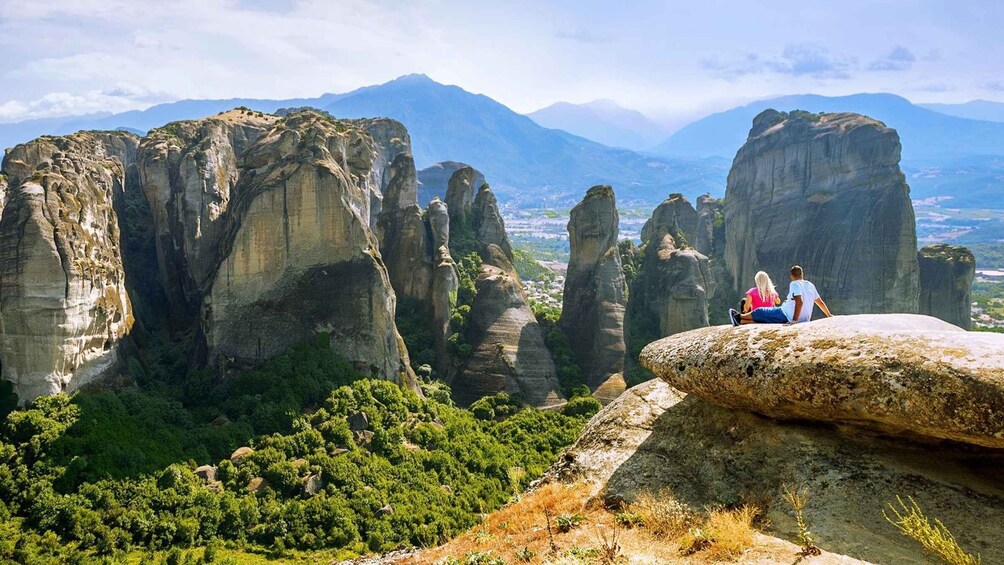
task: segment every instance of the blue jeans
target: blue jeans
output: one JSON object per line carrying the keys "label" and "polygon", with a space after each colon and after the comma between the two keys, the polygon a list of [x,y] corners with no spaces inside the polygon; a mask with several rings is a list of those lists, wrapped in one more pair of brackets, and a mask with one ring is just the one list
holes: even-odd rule
{"label": "blue jeans", "polygon": [[758,308],[751,311],[751,317],[754,322],[759,323],[785,324],[790,322],[781,307],[764,307],[762,308]]}

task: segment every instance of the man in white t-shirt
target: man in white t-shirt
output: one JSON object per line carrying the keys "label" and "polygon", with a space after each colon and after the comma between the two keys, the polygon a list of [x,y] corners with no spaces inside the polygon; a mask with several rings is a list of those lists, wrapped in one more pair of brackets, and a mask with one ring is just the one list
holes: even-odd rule
{"label": "man in white t-shirt", "polygon": [[820,296],[813,283],[804,279],[803,269],[796,264],[790,271],[790,277],[791,281],[787,298],[781,306],[769,308],[759,308],[744,314],[740,314],[735,310],[730,310],[729,314],[733,325],[737,326],[741,324],[758,323],[792,324],[811,321],[814,305],[818,306],[827,317],[833,316]]}

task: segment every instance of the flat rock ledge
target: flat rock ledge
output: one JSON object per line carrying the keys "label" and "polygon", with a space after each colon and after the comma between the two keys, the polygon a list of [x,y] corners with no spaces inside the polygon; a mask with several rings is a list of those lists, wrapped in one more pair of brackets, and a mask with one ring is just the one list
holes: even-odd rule
{"label": "flat rock ledge", "polygon": [[893,434],[902,434],[928,440],[947,440],[1004,450],[1004,334],[967,332],[938,319],[920,315],[885,314],[842,316],[792,326],[770,325],[722,326],[703,328],[675,335],[649,344],[641,353],[641,364],[673,387],[728,408],[744,410],[783,420],[805,420],[858,425]]}

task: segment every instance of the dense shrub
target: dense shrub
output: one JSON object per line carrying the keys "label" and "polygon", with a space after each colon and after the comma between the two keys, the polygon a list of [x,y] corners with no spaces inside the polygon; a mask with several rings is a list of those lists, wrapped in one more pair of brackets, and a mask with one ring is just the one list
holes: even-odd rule
{"label": "dense shrub", "polygon": [[[323,335],[316,343],[304,344],[258,368],[211,386],[209,398],[192,408],[151,393],[94,393],[40,398],[27,409],[10,412],[0,427],[0,561],[31,562],[71,561],[129,551],[199,546],[218,540],[251,550],[272,552],[341,548],[356,553],[435,544],[474,525],[482,513],[500,507],[514,492],[544,471],[578,434],[585,419],[520,407],[517,399],[495,398],[490,409],[512,412],[505,421],[479,420],[469,411],[418,395],[387,381],[360,379],[346,362],[333,355]],[[219,484],[207,484],[192,471],[205,462],[217,464]],[[251,437],[254,453],[231,463],[226,455]],[[350,432],[347,419],[358,412],[368,416],[366,433]],[[305,478],[320,475],[322,490],[311,497],[303,491]],[[257,477],[267,485],[254,492],[247,487]],[[230,423],[209,425],[222,414]]]}

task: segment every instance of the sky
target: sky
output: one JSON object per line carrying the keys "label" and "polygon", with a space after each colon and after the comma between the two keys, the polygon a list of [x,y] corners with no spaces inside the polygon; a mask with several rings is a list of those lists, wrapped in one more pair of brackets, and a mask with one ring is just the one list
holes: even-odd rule
{"label": "sky", "polygon": [[184,98],[276,98],[309,97],[385,82],[403,74],[424,73],[438,81],[487,95],[520,112],[530,112],[557,101],[584,102],[605,97],[669,123],[777,95],[805,93],[840,95],[861,92],[893,92],[916,102],[962,102],[974,99],[1004,100],[1004,42],[1000,34],[1004,2],[959,0],[723,1],[477,0],[0,0],[0,122],[105,111],[118,112]]}

